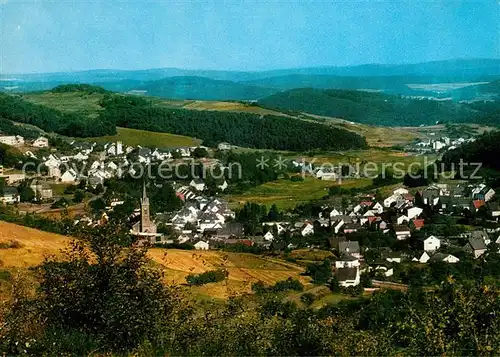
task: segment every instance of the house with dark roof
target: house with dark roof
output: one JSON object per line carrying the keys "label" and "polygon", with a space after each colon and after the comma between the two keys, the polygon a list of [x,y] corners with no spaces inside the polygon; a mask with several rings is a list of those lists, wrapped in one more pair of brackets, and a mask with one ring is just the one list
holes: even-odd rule
{"label": "house with dark roof", "polygon": [[435,254],[431,256],[429,261],[432,262],[443,262],[452,264],[457,263],[458,263],[460,259],[456,257],[451,254],[443,253],[435,253]]}
{"label": "house with dark roof", "polygon": [[351,255],[357,258],[357,259],[361,259],[362,257],[360,250],[359,242],[357,241],[342,241],[338,242],[338,250],[340,255]]}
{"label": "house with dark roof", "polygon": [[336,270],[336,275],[339,282],[340,286],[344,287],[355,286],[359,285],[360,281],[360,273],[358,268],[354,268],[340,268]]}
{"label": "house with dark roof", "polygon": [[338,268],[353,268],[358,267],[360,266],[359,259],[349,254],[345,254],[335,261],[335,267]]}
{"label": "house with dark roof", "polygon": [[395,235],[398,240],[403,240],[408,238],[411,236],[411,232],[409,227],[406,225],[394,225],[392,229]]}
{"label": "house with dark roof", "polygon": [[488,202],[487,207],[488,216],[492,219],[497,221],[500,220],[500,204],[497,202]]}
{"label": "house with dark roof", "polygon": [[485,253],[487,248],[485,243],[483,239],[476,237],[472,237],[468,239],[468,242],[465,248],[474,255],[475,259],[479,257]]}

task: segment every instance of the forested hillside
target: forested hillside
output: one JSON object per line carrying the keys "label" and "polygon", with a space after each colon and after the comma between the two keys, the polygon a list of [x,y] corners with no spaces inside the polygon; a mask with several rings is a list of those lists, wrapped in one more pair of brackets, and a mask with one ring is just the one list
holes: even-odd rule
{"label": "forested hillside", "polygon": [[103,121],[98,118],[91,118],[75,113],[69,113],[31,103],[18,96],[7,95],[0,93],[0,118],[8,119],[12,121],[34,125],[42,129],[47,132],[52,132],[64,135],[86,137],[109,135],[116,134],[116,129],[114,123]]}
{"label": "forested hillside", "polygon": [[212,146],[222,142],[228,142],[232,144],[245,147],[299,151],[317,148],[337,150],[355,148],[366,148],[366,139],[350,131],[328,127],[322,124],[304,121],[292,118],[267,115],[263,116],[249,113],[202,111],[179,109],[169,109],[152,105],[144,98],[109,95],[103,99],[101,105],[106,109],[100,113],[101,122],[114,122],[117,126],[191,136],[202,139],[205,145]]}
{"label": "forested hillside", "polygon": [[482,163],[482,167],[498,170],[500,170],[500,131],[495,131],[493,132],[486,133],[479,137],[473,142],[464,144],[456,149],[446,152],[441,160],[447,167],[451,167],[451,163],[458,164],[461,159],[466,163]]}
{"label": "forested hillside", "polygon": [[234,145],[256,148],[300,151],[314,149],[324,149],[339,150],[367,147],[366,140],[357,134],[347,130],[329,127],[321,124],[283,116],[260,115],[251,113],[171,109],[159,106],[145,98],[107,93],[103,88],[85,85],[67,85],[58,87],[51,91],[52,95],[61,93],[61,101],[66,100],[64,94],[70,92],[82,92],[84,97],[88,94],[102,94],[102,99],[94,105],[100,110],[96,110],[90,115],[84,111],[74,112],[63,111],[30,102],[18,96],[0,94],[0,118],[6,119],[5,126],[11,121],[35,125],[45,131],[73,137],[96,137],[116,134],[116,126],[190,136],[203,140],[205,145],[214,146],[221,142],[228,142]]}
{"label": "forested hillside", "polygon": [[422,124],[429,125],[438,122],[472,122],[478,117],[479,113],[467,106],[448,101],[440,101],[421,99],[411,99],[371,92],[338,90],[300,89],[292,90],[272,95],[259,101],[259,104],[272,109],[284,109],[288,110],[341,118],[352,121],[368,124],[392,126],[417,126]]}

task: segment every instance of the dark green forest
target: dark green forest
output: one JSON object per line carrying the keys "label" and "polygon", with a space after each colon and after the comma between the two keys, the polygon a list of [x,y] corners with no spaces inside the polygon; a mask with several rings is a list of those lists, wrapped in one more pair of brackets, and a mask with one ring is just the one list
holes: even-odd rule
{"label": "dark green forest", "polygon": [[228,142],[235,145],[253,148],[302,151],[317,148],[337,150],[356,148],[366,148],[367,144],[364,138],[350,131],[328,127],[323,125],[285,117],[267,115],[263,116],[247,113],[207,111],[200,111],[180,109],[170,109],[153,106],[147,100],[138,97],[109,95],[104,97],[100,104],[106,109],[100,113],[101,122],[114,122],[117,126],[161,132],[192,136],[203,140],[204,144],[208,146],[214,146],[221,142]]}
{"label": "dark green forest", "polygon": [[47,132],[70,136],[91,137],[116,134],[116,128],[113,122],[105,122],[98,118],[91,118],[75,113],[67,113],[40,105],[34,104],[27,101],[18,96],[7,95],[0,92],[0,117],[12,121],[34,125]]}
{"label": "dark green forest", "polygon": [[64,85],[60,85],[50,90],[50,92],[55,93],[64,93],[79,92],[83,92],[88,94],[97,93],[103,94],[106,93],[110,93],[110,92],[101,87],[93,85],[85,84],[66,84]]}
{"label": "dark green forest", "polygon": [[[372,125],[399,126],[407,126],[430,125],[439,123],[455,123],[464,122],[500,125],[500,117],[492,115],[492,108],[483,105],[480,111],[477,106],[457,103],[450,101],[440,101],[425,99],[412,99],[372,92],[343,90],[325,90],[305,88],[292,90],[275,94],[258,101],[259,105],[274,109],[295,111],[334,117]],[[499,105],[495,104],[495,108],[498,114]]]}
{"label": "dark green forest", "polygon": [[40,136],[40,131],[20,125],[16,125],[10,120],[5,119],[0,116],[0,133],[11,135],[19,135],[27,139],[35,139]]}
{"label": "dark green forest", "polygon": [[469,162],[482,163],[484,167],[493,169],[500,170],[500,131],[492,131],[479,136],[474,142],[466,143],[455,149],[447,152],[443,155],[442,162],[448,166],[452,163],[459,163],[461,158],[465,162]]}

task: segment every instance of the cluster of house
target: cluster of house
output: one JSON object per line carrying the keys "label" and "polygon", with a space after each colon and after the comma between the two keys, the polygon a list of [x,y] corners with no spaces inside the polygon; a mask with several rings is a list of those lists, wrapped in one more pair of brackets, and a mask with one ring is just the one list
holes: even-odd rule
{"label": "cluster of house", "polygon": [[18,147],[22,146],[29,145],[33,147],[42,148],[47,147],[49,146],[49,142],[47,138],[42,136],[41,136],[34,140],[28,143],[25,142],[25,138],[21,136],[17,135],[0,135],[0,143],[12,146]]}
{"label": "cluster of house", "polygon": [[483,209],[488,218],[498,222],[500,219],[500,208],[498,203],[494,201],[495,191],[490,187],[484,184],[460,184],[451,186],[444,184],[436,184],[428,187],[420,193],[423,203],[438,210],[443,214],[464,214],[468,212],[476,213],[480,210]]}
{"label": "cluster of house", "polygon": [[[256,245],[274,249],[294,248],[293,243],[287,245],[277,237],[286,232],[298,236],[306,237],[317,232],[331,231],[334,237],[330,239],[330,245],[337,253],[338,257],[334,269],[340,284],[345,287],[359,285],[360,275],[366,268],[386,277],[392,276],[394,272],[394,265],[406,260],[424,264],[429,262],[438,261],[452,264],[459,262],[459,258],[439,250],[444,246],[453,246],[450,240],[432,235],[420,238],[418,242],[419,251],[411,256],[400,252],[394,252],[387,248],[381,248],[381,259],[369,265],[364,263],[358,241],[345,241],[346,234],[370,229],[393,235],[399,240],[405,240],[411,237],[413,232],[421,230],[426,223],[421,217],[423,209],[415,205],[416,198],[405,188],[395,189],[392,194],[381,202],[377,202],[373,195],[365,195],[344,210],[336,208],[325,209],[317,219],[292,222],[263,222],[262,235],[250,237],[246,236],[242,224],[234,221],[235,213],[228,208],[228,203],[219,198],[206,198],[189,190],[186,185],[176,191],[186,202],[183,208],[172,216],[167,217],[163,220],[173,228],[175,240],[170,237],[166,238],[154,231],[147,232],[150,222],[142,223],[142,232],[149,237],[151,242],[162,243],[174,242],[194,244],[196,249],[208,249],[215,248],[222,244],[235,244]],[[479,199],[488,202],[494,197],[494,191],[484,185],[468,186],[462,191],[460,186],[431,185],[417,194],[425,205],[435,206],[448,197],[468,198],[469,208]],[[493,241],[500,243],[497,231],[478,230],[460,237],[468,242],[464,248],[477,258],[485,252],[488,244]],[[141,235],[141,225],[136,225],[135,233]],[[148,210],[141,210],[141,215],[147,214]]]}
{"label": "cluster of house", "polygon": [[[348,165],[348,166],[340,164],[336,165],[328,164],[315,165],[313,162],[308,162],[301,158],[301,159],[292,160],[291,163],[294,168],[300,169],[303,173],[307,173],[316,178],[322,180],[335,180],[349,178],[360,178],[361,174],[359,171],[359,166],[353,165]],[[346,172],[343,168],[344,166],[350,169]]]}
{"label": "cluster of house", "polygon": [[[134,152],[138,153],[133,157],[134,163],[145,164],[174,160],[174,157],[181,160],[191,157],[193,152],[197,147],[180,147],[166,150],[157,148],[153,149],[139,146],[135,147],[125,145],[120,141],[107,143],[97,149],[98,144],[81,141],[74,141],[70,143],[72,148],[71,152],[63,154],[53,152],[46,154],[33,150],[26,150],[24,155],[40,162],[47,171],[47,175],[43,177],[45,189],[36,191],[42,199],[51,199],[52,195],[47,187],[51,183],[58,183],[75,184],[83,179],[94,188],[103,183],[105,179],[120,177],[126,173],[137,174],[138,166],[133,164],[130,154]],[[3,173],[3,167],[0,176],[5,178],[7,183],[12,186],[6,187],[0,201],[7,203],[15,203],[20,201],[15,184],[27,178],[26,173]],[[25,145],[24,138],[15,136],[0,136],[0,142],[14,146]],[[33,148],[44,148],[49,146],[49,140],[44,137],[40,137],[30,143]],[[205,190],[205,184],[199,180],[191,181],[191,186],[200,191]],[[219,187],[222,191],[228,186],[225,181]],[[41,176],[36,181],[39,188]]]}
{"label": "cluster of house", "polygon": [[456,139],[452,139],[443,136],[443,137],[421,141],[407,145],[405,148],[406,151],[409,151],[422,153],[439,152],[456,149],[456,148],[465,143],[475,141],[475,137],[467,138],[460,137]]}
{"label": "cluster of house", "polygon": [[[35,195],[34,201],[40,201],[51,200],[53,197],[53,191],[51,187],[48,183],[38,179],[34,179],[30,184],[30,187],[33,191]],[[4,186],[2,192],[0,196],[0,202],[4,204],[14,204],[20,202],[20,194],[16,186]]]}
{"label": "cluster of house", "polygon": [[[120,177],[127,172],[133,175],[137,174],[137,167],[135,167],[127,156],[135,150],[137,151],[137,162],[141,164],[149,164],[155,162],[160,162],[172,159],[176,152],[180,158],[188,158],[197,147],[182,147],[168,150],[164,149],[152,149],[145,147],[138,146],[137,148],[130,146],[125,146],[122,142],[107,143],[104,146],[104,150],[97,153],[95,151],[96,143],[80,142],[75,142],[71,143],[75,151],[75,154],[61,156],[54,154],[40,158],[48,170],[48,176],[65,183],[74,183],[83,178],[87,180],[94,187],[99,184],[102,184],[104,180],[114,177]],[[82,172],[78,172],[70,165],[66,165],[71,162],[81,162]]]}

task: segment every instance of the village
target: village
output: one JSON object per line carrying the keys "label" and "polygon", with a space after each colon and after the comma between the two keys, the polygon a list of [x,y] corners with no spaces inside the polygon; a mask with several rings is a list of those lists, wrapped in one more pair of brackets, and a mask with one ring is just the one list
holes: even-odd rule
{"label": "village", "polygon": [[[151,212],[148,188],[144,179],[141,198],[134,211],[128,218],[131,234],[136,236],[139,244],[202,250],[225,249],[232,246],[241,249],[284,252],[299,248],[315,250],[325,249],[334,253],[335,263],[332,267],[341,287],[359,286],[361,274],[370,272],[379,279],[390,281],[400,263],[425,264],[433,262],[460,264],[459,252],[465,252],[478,259],[491,243],[500,244],[500,228],[486,228],[469,224],[468,229],[454,235],[443,236],[426,231],[430,211],[439,216],[480,217],[485,221],[496,223],[500,220],[500,208],[495,199],[495,190],[481,183],[434,184],[412,191],[402,186],[395,188],[389,196],[380,198],[368,192],[351,197],[347,205],[324,205],[316,217],[281,212],[279,222],[271,214],[257,219],[259,226],[251,232],[245,231],[245,218],[238,217],[222,194],[230,186],[224,178],[217,185],[217,195],[209,194],[206,183],[200,177],[172,182],[176,197],[182,202],[182,208],[174,212]],[[207,148],[202,146],[167,149],[125,146],[120,142],[100,144],[81,141],[71,141],[65,150],[49,150],[49,140],[42,136],[29,143],[23,155],[40,163],[43,170],[39,172],[10,174],[6,167],[1,174],[5,180],[1,200],[4,204],[20,204],[20,182],[27,182],[34,195],[31,202],[40,204],[57,201],[52,189],[54,183],[75,186],[84,184],[83,188],[97,190],[90,200],[98,199],[105,190],[105,179],[119,179],[125,175],[133,175],[137,169],[150,164],[166,162],[199,162],[209,166],[220,165],[219,160],[209,157]],[[119,197],[114,197],[98,215],[85,213],[74,217],[74,223],[95,226],[107,224],[111,212],[125,202]],[[292,161],[292,166],[319,180],[333,180],[341,175],[340,169],[330,170],[297,159]],[[365,246],[359,236],[379,234],[385,235],[390,246]],[[22,137],[0,137],[0,142],[13,146],[27,146]],[[473,139],[450,141],[443,138],[443,142],[450,148]],[[217,150],[231,150],[230,145],[221,142]],[[426,145],[438,150],[437,141]],[[349,175],[355,179],[360,177],[358,171]],[[319,239],[327,244],[318,244]]]}

